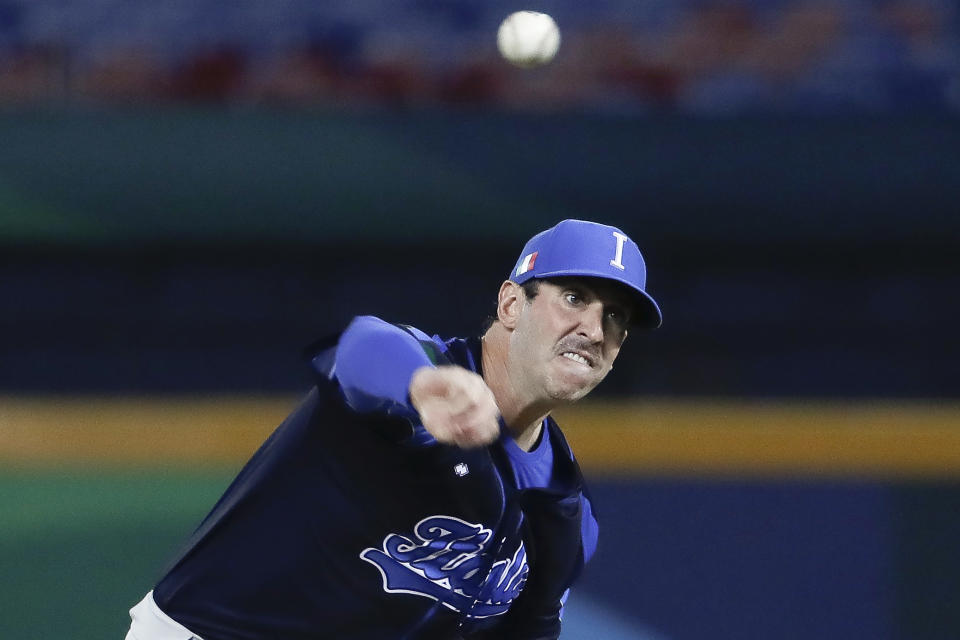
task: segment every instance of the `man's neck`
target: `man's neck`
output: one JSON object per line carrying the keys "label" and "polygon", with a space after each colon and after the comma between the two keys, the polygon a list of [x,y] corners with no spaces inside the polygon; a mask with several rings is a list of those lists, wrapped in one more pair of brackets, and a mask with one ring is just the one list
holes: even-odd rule
{"label": "man's neck", "polygon": [[539,439],[544,419],[554,407],[552,403],[542,401],[538,402],[523,396],[521,384],[511,383],[508,367],[508,347],[509,333],[501,326],[495,323],[481,339],[481,354],[483,377],[485,382],[492,392],[510,435],[523,450],[530,451]]}

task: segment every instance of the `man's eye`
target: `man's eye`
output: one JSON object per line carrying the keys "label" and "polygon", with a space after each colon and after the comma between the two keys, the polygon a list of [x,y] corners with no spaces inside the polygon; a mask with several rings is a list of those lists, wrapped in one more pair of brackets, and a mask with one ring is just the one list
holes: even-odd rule
{"label": "man's eye", "polygon": [[574,292],[570,292],[565,294],[565,298],[568,303],[573,304],[577,304],[581,302],[581,298],[580,294]]}
{"label": "man's eye", "polygon": [[607,318],[616,323],[621,324],[625,324],[626,320],[626,315],[624,311],[620,309],[615,308],[607,310],[606,314]]}

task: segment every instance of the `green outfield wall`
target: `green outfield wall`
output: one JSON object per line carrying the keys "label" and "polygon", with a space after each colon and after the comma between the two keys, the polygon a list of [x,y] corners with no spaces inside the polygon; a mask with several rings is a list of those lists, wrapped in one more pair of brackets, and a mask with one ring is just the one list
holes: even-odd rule
{"label": "green outfield wall", "polygon": [[478,110],[346,113],[290,110],[153,108],[141,110],[0,112],[0,243],[110,244],[171,240],[222,243],[249,241],[348,242],[464,238],[518,241],[564,217],[602,218],[649,239],[707,237],[719,240],[822,240],[866,242],[960,237],[955,205],[960,198],[960,165],[954,159],[960,143],[960,126],[954,117],[764,118],[713,119],[496,113]]}
{"label": "green outfield wall", "polygon": [[[579,593],[636,624],[674,639],[766,637],[785,638],[950,638],[957,625],[960,470],[960,408],[954,404],[646,399],[586,405],[559,415],[589,479],[602,530],[600,549],[584,577]],[[220,395],[151,397],[5,396],[0,399],[0,601],[5,602],[0,637],[45,639],[123,637],[127,611],[152,584],[243,463],[297,399],[290,396],[243,397]]]}

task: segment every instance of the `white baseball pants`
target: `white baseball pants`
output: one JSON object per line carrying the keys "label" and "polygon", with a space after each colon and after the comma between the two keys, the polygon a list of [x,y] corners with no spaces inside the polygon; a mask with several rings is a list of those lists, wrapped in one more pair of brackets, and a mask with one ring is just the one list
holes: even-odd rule
{"label": "white baseball pants", "polygon": [[185,627],[168,616],[156,605],[152,591],[129,611],[132,621],[130,628],[126,636],[126,640],[203,640]]}

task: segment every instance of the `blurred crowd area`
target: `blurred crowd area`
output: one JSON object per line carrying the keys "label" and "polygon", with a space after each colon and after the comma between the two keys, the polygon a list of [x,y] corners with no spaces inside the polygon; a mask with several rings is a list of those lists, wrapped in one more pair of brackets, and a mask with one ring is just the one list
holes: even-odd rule
{"label": "blurred crowd area", "polygon": [[[41,104],[128,104],[180,102],[346,107],[383,105],[407,107],[465,105],[600,112],[712,114],[960,112],[960,12],[952,0],[565,0],[519,4],[495,0],[177,0],[0,0],[0,104],[17,106]],[[496,27],[505,16],[518,8],[551,12],[560,26],[563,40],[558,58],[546,68],[534,71],[513,69],[498,57],[495,42]]]}

